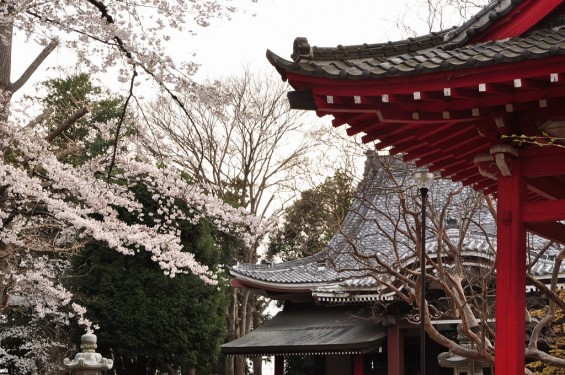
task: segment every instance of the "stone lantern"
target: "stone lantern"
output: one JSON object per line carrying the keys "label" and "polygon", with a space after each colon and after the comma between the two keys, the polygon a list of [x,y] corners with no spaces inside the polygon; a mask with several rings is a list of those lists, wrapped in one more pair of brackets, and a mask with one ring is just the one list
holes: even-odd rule
{"label": "stone lantern", "polygon": [[[490,367],[490,365],[484,362],[469,359],[449,351],[442,353],[438,356],[438,361],[440,366],[446,368],[453,368],[453,375],[484,375],[483,369]],[[471,341],[460,329],[460,324],[457,328],[458,334],[458,341],[461,346],[467,349],[472,349],[474,346]]]}
{"label": "stone lantern", "polygon": [[104,358],[100,354],[95,352],[97,345],[97,336],[91,333],[87,333],[81,336],[81,348],[83,351],[75,355],[74,359],[70,360],[67,358],[64,359],[64,366],[68,369],[74,371],[75,375],[101,375],[103,371],[111,370],[113,364],[113,360]]}

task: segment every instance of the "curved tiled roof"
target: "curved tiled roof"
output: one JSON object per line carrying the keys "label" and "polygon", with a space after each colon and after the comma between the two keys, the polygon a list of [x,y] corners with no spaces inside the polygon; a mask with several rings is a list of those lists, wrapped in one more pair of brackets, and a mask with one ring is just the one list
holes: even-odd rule
{"label": "curved tiled roof", "polygon": [[[316,296],[330,295],[336,298],[343,292],[345,301],[350,299],[346,293],[352,291],[376,294],[374,299],[387,298],[378,290],[389,275],[382,273],[375,278],[375,271],[383,267],[370,258],[376,255],[382,261],[391,265],[401,261],[403,266],[417,265],[414,241],[407,233],[407,227],[414,224],[404,221],[404,215],[400,213],[400,197],[407,191],[413,190],[416,195],[416,188],[405,190],[411,175],[409,170],[398,162],[397,170],[395,164],[384,169],[381,163],[397,162],[394,158],[380,156],[371,151],[367,158],[364,178],[359,187],[356,196],[342,224],[339,232],[335,234],[325,250],[312,256],[276,264],[238,264],[230,270],[231,276],[261,288],[275,290],[309,290]],[[493,217],[486,210],[478,209],[472,220],[481,226],[472,226],[461,238],[460,228],[447,229],[446,233],[451,244],[455,244],[468,265],[494,262],[494,249],[497,243],[493,235],[485,235],[485,231],[494,234],[495,229]],[[449,192],[457,189],[461,186],[448,180],[438,180],[430,190],[431,202],[436,207],[442,207]],[[543,279],[551,273],[554,253],[550,251],[537,262],[531,272]],[[458,218],[469,194],[456,195],[447,213]],[[431,228],[426,247],[427,253],[433,258],[438,252],[437,234],[433,233]],[[395,185],[388,174],[391,169],[400,185]],[[539,249],[544,244],[538,239],[534,246]],[[363,256],[353,256],[356,251]]]}
{"label": "curved tiled roof", "polygon": [[524,2],[523,0],[500,0],[496,1],[492,1],[488,4],[480,11],[460,26],[453,29],[446,35],[445,40],[444,48],[449,49],[461,46],[468,42],[470,39],[486,29],[492,24],[504,16]]}
{"label": "curved tiled roof", "polygon": [[[312,48],[308,54],[294,51],[295,61],[288,61],[267,50],[267,58],[279,71],[297,73],[305,75],[339,79],[365,79],[426,73],[505,63],[510,63],[565,54],[565,26],[554,29],[536,30],[523,37],[481,43],[450,49],[437,43],[440,39],[439,34],[419,41],[414,40],[403,44],[396,43],[390,44],[354,46],[331,48]],[[303,38],[297,41],[299,51],[308,49],[308,41]],[[434,45],[430,48],[420,48],[420,45]],[[404,52],[413,48],[415,52]]]}
{"label": "curved tiled roof", "polygon": [[[395,229],[391,220],[382,220],[378,217],[385,212],[398,216],[399,196],[397,187],[383,182],[387,178],[385,169],[379,167],[378,156],[373,152],[367,157],[365,176],[349,211],[341,225],[340,231],[333,237],[325,251],[309,257],[277,264],[239,264],[231,270],[233,275],[263,282],[289,286],[311,284],[311,288],[322,287],[331,284],[333,289],[338,285],[360,288],[373,288],[376,284],[374,279],[367,276],[368,272],[360,271],[363,267],[352,253],[354,244],[358,251],[371,255],[376,252],[382,257],[392,256],[393,244],[386,237],[386,233],[392,233]],[[411,240],[405,236],[398,236],[396,245],[404,258],[408,258],[415,253]],[[446,189],[457,185],[446,180],[436,184],[435,189]],[[480,243],[479,237],[470,235],[465,241],[474,246]],[[399,178],[403,179],[410,178],[402,174]],[[488,224],[492,223],[491,217]]]}

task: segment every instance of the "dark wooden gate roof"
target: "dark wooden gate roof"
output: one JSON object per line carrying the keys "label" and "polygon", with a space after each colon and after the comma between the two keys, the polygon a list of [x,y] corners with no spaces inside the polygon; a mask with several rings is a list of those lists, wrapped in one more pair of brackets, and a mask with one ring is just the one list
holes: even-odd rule
{"label": "dark wooden gate roof", "polygon": [[319,306],[309,305],[297,308],[288,308],[278,313],[270,320],[243,337],[221,346],[222,354],[231,355],[256,356],[306,354],[314,355],[319,354],[359,354],[374,351],[386,336],[386,328],[372,321],[369,314],[357,308],[331,307],[320,308]]}

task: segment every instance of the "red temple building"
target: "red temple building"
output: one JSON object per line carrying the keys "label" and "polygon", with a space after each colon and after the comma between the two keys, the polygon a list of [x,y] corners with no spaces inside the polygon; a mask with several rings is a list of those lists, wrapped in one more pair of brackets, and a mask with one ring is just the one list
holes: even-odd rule
{"label": "red temple building", "polygon": [[[311,47],[306,38],[296,38],[290,61],[268,52],[266,57],[293,89],[287,96],[294,109],[313,110],[320,116],[333,115],[333,126],[347,126],[348,135],[362,134],[363,142],[376,142],[376,147],[454,182],[458,182],[496,198],[497,207],[496,228],[496,323],[495,366],[496,374],[515,375],[524,373],[526,327],[525,323],[527,232],[565,245],[565,155],[565,5],[564,0],[495,0],[460,27],[416,38],[395,42],[325,48]],[[375,353],[376,363],[379,351],[373,348],[387,335],[388,374],[393,374],[390,366],[401,351],[390,348],[392,338],[403,328],[391,323],[387,328],[370,330],[356,325],[365,335],[351,335],[359,338],[336,343],[338,347],[351,352],[353,373],[359,375],[366,369],[367,353]],[[313,281],[297,282],[291,291],[279,287],[285,280],[267,278],[259,284],[260,274],[236,268],[231,272],[240,286],[252,287],[283,296],[301,291],[323,302],[323,287],[312,293]],[[331,344],[313,340],[316,353],[331,353]],[[223,348],[227,354],[238,345]]]}

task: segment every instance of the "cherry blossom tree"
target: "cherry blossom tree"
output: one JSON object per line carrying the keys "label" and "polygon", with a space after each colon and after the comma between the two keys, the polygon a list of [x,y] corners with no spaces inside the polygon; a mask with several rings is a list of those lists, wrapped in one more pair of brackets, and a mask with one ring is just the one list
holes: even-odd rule
{"label": "cherry blossom tree", "polygon": [[[209,283],[215,283],[214,270],[200,264],[183,248],[176,223],[180,220],[192,221],[207,220],[217,228],[235,236],[245,243],[256,243],[266,230],[261,220],[211,194],[212,188],[191,182],[167,161],[157,161],[137,153],[136,142],[142,134],[126,131],[132,105],[138,103],[137,91],[140,83],[152,82],[185,112],[186,108],[175,92],[186,84],[197,66],[190,61],[176,63],[167,53],[166,42],[179,32],[191,33],[214,17],[226,17],[235,10],[217,1],[197,1],[106,2],[95,0],[70,0],[51,2],[28,0],[1,0],[0,6],[0,202],[0,317],[7,320],[12,309],[20,308],[29,313],[31,322],[59,322],[64,325],[72,318],[91,330],[93,324],[84,319],[84,308],[73,303],[71,294],[56,281],[64,265],[51,261],[52,255],[78,251],[85,243],[95,240],[120,253],[130,256],[146,251],[168,276],[189,271]],[[80,108],[65,118],[54,120],[52,108],[45,108],[35,117],[28,115],[37,111],[30,102],[20,104],[24,111],[14,112],[13,95],[21,90],[51,53],[57,48],[71,55],[92,74],[115,74],[114,81],[127,83],[120,117],[108,121],[92,123],[84,137],[68,140],[64,135],[89,113],[89,107]],[[22,330],[18,334],[24,342],[26,354],[16,358],[1,347],[0,364],[12,361],[23,372],[46,373],[46,367],[29,355],[48,357],[40,349],[60,344],[36,340]],[[125,211],[141,216],[143,204],[130,192],[129,186],[144,183],[154,200],[162,205],[152,224],[129,224],[121,220],[118,213]],[[40,44],[44,47],[16,79],[12,80],[13,33],[25,36],[26,41]],[[86,144],[100,138],[112,145],[103,152],[89,156]],[[14,331],[3,330],[0,339],[14,338]],[[71,155],[82,155],[81,162],[68,163]],[[56,126],[45,126],[49,122]]]}

